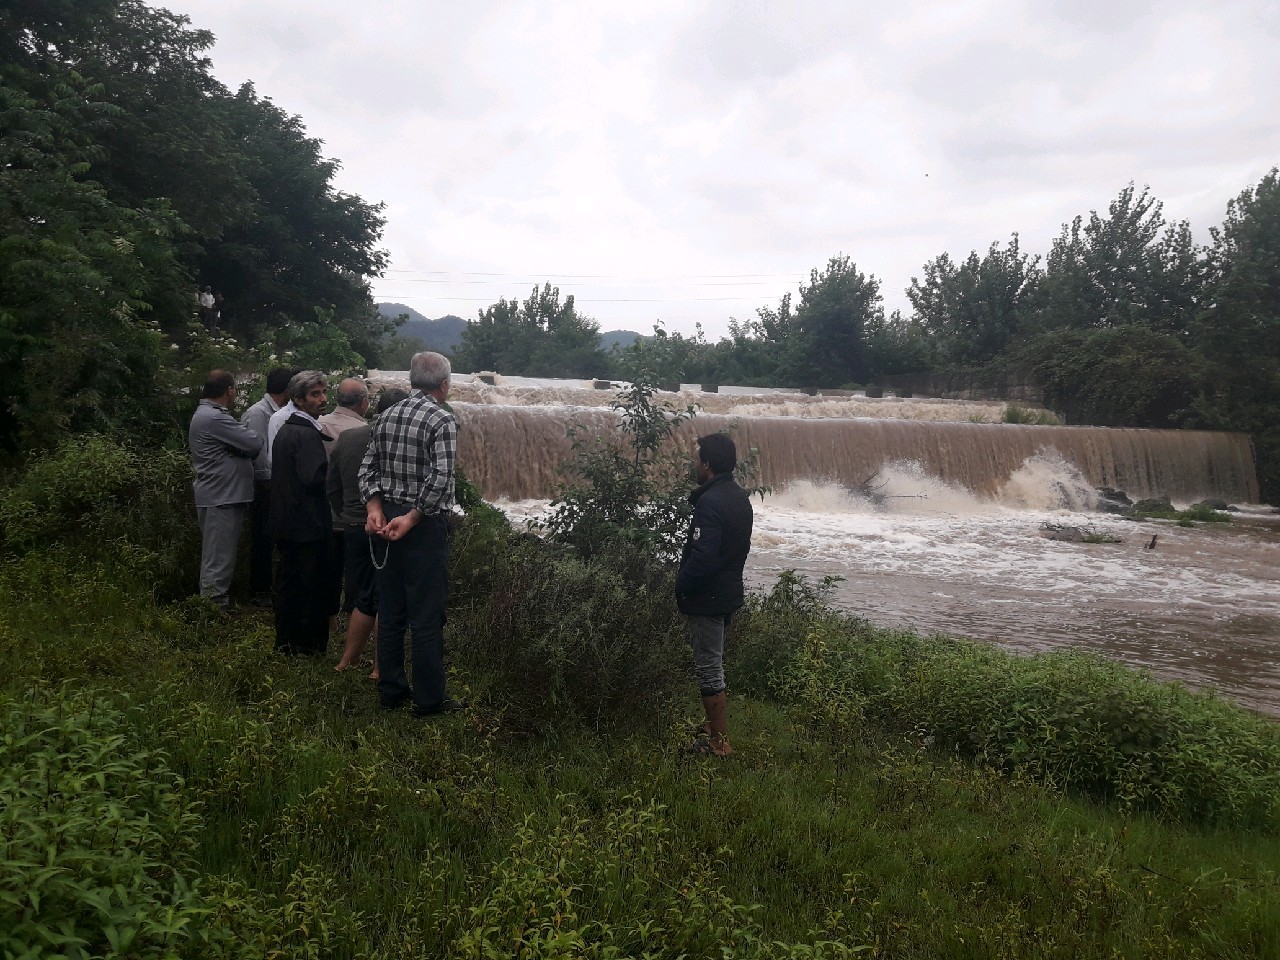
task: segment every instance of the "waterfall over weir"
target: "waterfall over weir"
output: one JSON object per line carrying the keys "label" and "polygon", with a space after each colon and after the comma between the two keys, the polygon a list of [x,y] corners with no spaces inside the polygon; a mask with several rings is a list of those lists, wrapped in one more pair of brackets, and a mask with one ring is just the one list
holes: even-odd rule
{"label": "waterfall over weir", "polygon": [[[825,481],[856,488],[891,463],[912,462],[945,483],[962,486],[979,497],[992,498],[1029,459],[1054,451],[1091,485],[1117,487],[1135,498],[1164,495],[1184,504],[1210,496],[1236,503],[1257,503],[1259,493],[1249,440],[1246,435],[1220,432],[1022,425],[889,419],[703,414],[679,429],[686,441],[699,434],[731,428],[741,454],[749,446],[759,449],[759,482],[777,490],[796,480]],[[565,427],[575,422],[597,436],[617,435],[618,415],[599,407],[509,405],[488,403],[454,402],[461,425],[459,463],[487,499],[543,499],[551,497],[562,479],[558,469],[572,451]]]}

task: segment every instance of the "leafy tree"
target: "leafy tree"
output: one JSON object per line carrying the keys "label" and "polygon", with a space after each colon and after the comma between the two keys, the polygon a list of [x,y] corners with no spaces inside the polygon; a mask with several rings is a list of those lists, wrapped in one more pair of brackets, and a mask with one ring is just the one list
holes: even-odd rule
{"label": "leafy tree", "polygon": [[380,208],[332,189],[336,163],[321,158],[319,141],[307,137],[298,118],[288,116],[246,87],[233,97],[211,77],[204,53],[213,35],[190,28],[186,18],[130,0],[10,0],[0,8],[0,357],[11,369],[2,398],[10,415],[0,426],[0,442],[10,450],[83,429],[140,430],[167,423],[173,377],[162,376],[169,338],[201,354],[218,349],[192,328],[197,284],[217,285],[226,297],[228,324],[241,340],[271,340],[271,331],[285,322],[303,324],[328,343],[332,326],[345,343],[338,353],[371,355],[388,327],[374,312],[366,278],[385,267],[386,257],[375,247],[382,225]]}
{"label": "leafy tree", "polygon": [[867,370],[864,337],[865,325],[878,319],[882,311],[878,280],[860,272],[848,256],[842,254],[831,258],[824,270],[811,270],[809,285],[800,287],[800,301],[793,320],[788,325],[796,331],[788,337],[784,360],[799,383],[820,386],[836,386],[849,382],[865,382]]}
{"label": "leafy tree", "polygon": [[1176,427],[1187,423],[1203,380],[1202,359],[1171,334],[1153,331],[1139,325],[1099,330],[1066,330],[1049,332],[1033,340],[1021,353],[1044,388],[1046,404],[1065,415],[1068,422],[1113,427]]}
{"label": "leafy tree", "polygon": [[228,225],[216,242],[209,241],[193,272],[224,293],[232,315],[231,328],[243,337],[256,339],[268,326],[311,318],[315,307],[330,309],[360,352],[370,356],[391,327],[374,308],[367,278],[384,271],[388,255],[375,247],[384,224],[380,206],[333,189],[332,181],[339,164],[322,156],[320,141],[306,136],[301,119],[285,113],[267,99],[260,99],[250,83],[222,103],[231,137],[242,144],[243,161],[253,200],[253,216]]}
{"label": "leafy tree", "polygon": [[1201,283],[1201,262],[1186,222],[1167,225],[1162,215],[1162,206],[1145,188],[1138,194],[1131,182],[1110,205],[1106,218],[1093,211],[1087,222],[1079,216],[1063,227],[1046,260],[1037,321],[1046,329],[1101,329],[1135,326],[1185,336],[1196,313]]}
{"label": "leafy tree", "polygon": [[900,311],[895,310],[886,318],[881,311],[868,319],[864,332],[868,378],[873,381],[881,376],[924,371],[930,368],[930,344],[921,324],[903,317]]}
{"label": "leafy tree", "polygon": [[494,370],[509,374],[545,377],[595,376],[607,369],[610,360],[599,348],[599,329],[595,322],[577,312],[572,294],[561,301],[559,289],[547,283],[540,289],[535,286],[526,301],[502,299],[481,311],[477,319],[468,323],[452,360],[459,370]]}
{"label": "leafy tree", "polygon": [[939,361],[952,364],[982,364],[998,356],[1006,350],[1026,325],[1030,304],[1039,280],[1038,260],[1021,252],[1018,235],[1014,234],[1004,251],[994,242],[982,258],[974,251],[958,266],[945,253],[925,264],[923,280],[913,277],[907,293],[914,309],[914,319],[929,339]]}
{"label": "leafy tree", "polygon": [[656,399],[657,385],[651,374],[640,372],[630,386],[620,391],[610,407],[620,415],[621,441],[578,429],[570,429],[574,454],[566,469],[569,481],[552,502],[551,511],[543,525],[555,539],[571,544],[587,556],[619,540],[635,545],[663,560],[678,558],[689,516],[687,459],[670,448],[675,427],[696,414],[693,406],[678,409]]}
{"label": "leafy tree", "polygon": [[1253,436],[1263,496],[1270,502],[1280,502],[1280,175],[1275,167],[1254,187],[1246,190],[1228,203],[1225,223],[1212,231],[1205,309],[1195,327],[1194,343],[1211,365],[1209,385],[1199,407],[1198,425],[1248,431]]}
{"label": "leafy tree", "polygon": [[163,203],[130,209],[113,202],[102,187],[85,177],[95,150],[85,129],[104,109],[95,99],[96,89],[73,72],[56,85],[29,83],[27,72],[11,64],[0,70],[0,271],[0,360],[8,370],[2,399],[9,416],[0,421],[0,442],[11,451],[53,438],[65,430],[139,428],[156,398],[155,377],[160,365],[160,334],[149,318],[152,304],[183,287],[183,274],[170,241],[182,226]]}
{"label": "leafy tree", "polygon": [[652,335],[638,339],[621,351],[616,351],[615,366],[619,376],[633,380],[651,379],[657,383],[709,382],[713,379],[713,346],[708,343],[700,324],[696,325],[694,336],[688,337],[674,331],[667,331],[660,320],[654,324]]}

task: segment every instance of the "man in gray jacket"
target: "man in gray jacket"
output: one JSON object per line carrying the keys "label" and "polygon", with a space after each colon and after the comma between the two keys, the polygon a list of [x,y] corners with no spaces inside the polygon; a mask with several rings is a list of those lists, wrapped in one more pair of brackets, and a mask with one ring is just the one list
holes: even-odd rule
{"label": "man in gray jacket", "polygon": [[189,432],[189,449],[195,474],[194,496],[202,540],[200,593],[224,609],[230,606],[229,591],[234,573],[237,544],[247,511],[254,498],[254,459],[262,448],[263,439],[235,419],[229,411],[234,402],[237,388],[232,374],[224,370],[212,370],[206,379],[200,403],[191,421]]}

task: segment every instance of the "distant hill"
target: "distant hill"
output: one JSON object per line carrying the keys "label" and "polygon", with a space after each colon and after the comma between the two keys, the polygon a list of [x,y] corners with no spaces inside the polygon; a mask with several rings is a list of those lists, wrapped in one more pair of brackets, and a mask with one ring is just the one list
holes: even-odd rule
{"label": "distant hill", "polygon": [[636,332],[628,330],[614,330],[601,333],[601,349],[607,352],[614,346],[624,350],[638,339],[643,339],[642,335]]}
{"label": "distant hill", "polygon": [[[396,336],[402,340],[417,339],[426,348],[450,355],[459,344],[467,321],[455,315],[448,315],[435,319],[428,318],[409,306],[398,303],[378,303],[377,307],[381,315],[390,319],[406,313],[409,319],[396,329]],[[644,339],[641,334],[628,330],[612,330],[601,333],[600,349],[607,353],[614,345],[623,350],[639,339]]]}
{"label": "distant hill", "polygon": [[426,348],[448,355],[452,353],[459,343],[467,321],[453,314],[435,319],[429,319],[411,307],[397,303],[378,303],[377,307],[381,315],[388,318],[393,318],[406,313],[410,319],[396,329],[396,336],[403,339],[418,339]]}

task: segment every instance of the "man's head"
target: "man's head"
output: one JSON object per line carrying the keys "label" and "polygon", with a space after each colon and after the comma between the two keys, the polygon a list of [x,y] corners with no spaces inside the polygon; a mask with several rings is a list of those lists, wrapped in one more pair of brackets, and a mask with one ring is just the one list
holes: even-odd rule
{"label": "man's head", "polygon": [[735,446],[731,437],[724,433],[715,433],[698,437],[698,478],[704,481],[713,476],[733,472],[737,462]]}
{"label": "man's head", "polygon": [[362,379],[356,378],[346,378],[339,383],[336,400],[337,406],[349,409],[360,416],[364,416],[367,412],[369,404],[369,394],[368,387]]}
{"label": "man's head", "polygon": [[385,390],[379,395],[376,407],[376,414],[380,415],[392,406],[408,398],[409,392],[399,388],[391,388]]}
{"label": "man's head", "polygon": [[208,374],[202,390],[202,398],[211,400],[225,406],[229,405],[234,399],[236,387],[234,377],[230,372],[220,369],[214,369]]}
{"label": "man's head", "polygon": [[282,405],[291,380],[299,371],[295,368],[283,367],[276,367],[267,373],[265,392],[275,400],[278,405]]}
{"label": "man's head", "polygon": [[433,352],[420,352],[413,356],[410,366],[410,383],[413,388],[431,394],[440,394],[440,399],[447,395],[451,369],[450,361],[441,354]]}
{"label": "man's head", "polygon": [[313,417],[317,417],[324,413],[327,403],[328,382],[325,374],[314,370],[305,370],[296,374],[290,381],[288,390],[289,396],[295,407]]}

